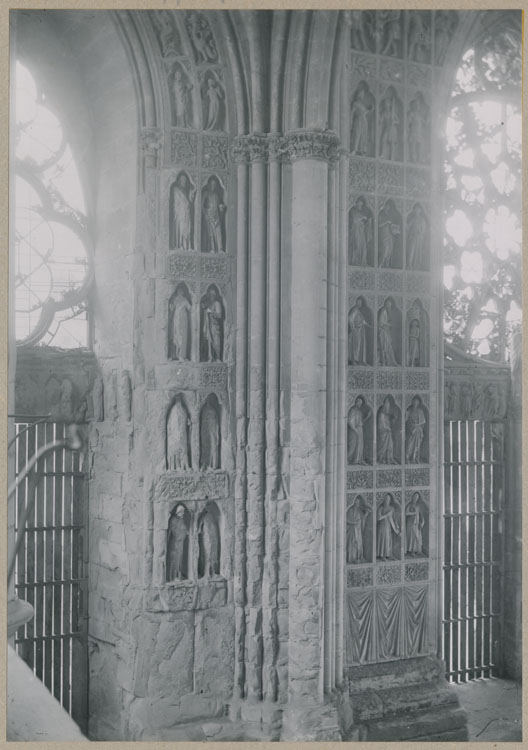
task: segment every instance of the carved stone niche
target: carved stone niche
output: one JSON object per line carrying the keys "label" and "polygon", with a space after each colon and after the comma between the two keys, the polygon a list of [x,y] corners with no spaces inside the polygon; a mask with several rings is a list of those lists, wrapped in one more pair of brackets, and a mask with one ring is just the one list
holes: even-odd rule
{"label": "carved stone niche", "polygon": [[224,345],[224,336],[225,308],[221,294],[216,284],[211,284],[201,299],[200,304],[200,362],[208,362],[223,361]]}
{"label": "carved stone niche", "polygon": [[221,468],[221,408],[216,394],[210,394],[205,401],[200,412],[200,469],[205,470],[217,470]]}
{"label": "carved stone niche", "polygon": [[191,358],[192,344],[192,300],[188,287],[184,282],[180,282],[169,300],[168,309],[168,355],[169,359],[179,361],[189,361]]}
{"label": "carved stone niche", "polygon": [[412,61],[420,63],[431,63],[431,56],[432,36],[431,29],[432,13],[429,11],[413,10],[406,13],[407,19],[407,58]]}
{"label": "carved stone niche", "polygon": [[378,267],[385,268],[402,269],[402,219],[401,214],[392,198],[388,198],[381,205],[378,215]]}
{"label": "carved stone niche", "polygon": [[427,165],[430,160],[430,108],[422,92],[418,91],[414,97],[410,100],[407,110],[407,129],[406,133],[407,139],[407,160],[412,163]]}
{"label": "carved stone niche", "polygon": [[420,396],[414,395],[412,400],[406,411],[405,434],[405,464],[423,464],[429,462],[429,413]]}
{"label": "carved stone niche", "polygon": [[363,195],[351,196],[352,204],[348,216],[348,264],[355,266],[374,266],[374,220],[373,213],[369,204],[369,200]]}
{"label": "carved stone niche", "polygon": [[373,435],[374,437],[373,413],[372,409],[363,395],[358,395],[348,412],[347,423],[347,463],[350,465],[372,465],[373,461]]}
{"label": "carved stone niche", "polygon": [[221,521],[220,512],[215,502],[208,502],[205,508],[198,518],[197,523],[198,553],[197,574],[199,579],[204,578],[212,578],[220,575],[221,569]]}
{"label": "carved stone niche", "polygon": [[360,295],[354,301],[348,313],[348,364],[359,366],[374,365],[374,335],[373,314],[364,297]]}
{"label": "carved stone niche", "polygon": [[220,178],[214,174],[209,176],[202,186],[201,197],[201,251],[205,253],[213,253],[226,252],[226,191]]}
{"label": "carved stone niche", "polygon": [[403,162],[404,142],[403,132],[404,120],[404,110],[402,101],[396,89],[393,85],[389,85],[380,101],[378,111],[378,156],[383,160]]}
{"label": "carved stone niche", "polygon": [[401,560],[401,536],[402,532],[401,505],[399,500],[400,492],[396,493],[392,492],[378,492],[376,504],[376,559],[382,561]]}
{"label": "carved stone niche", "polygon": [[188,172],[181,170],[170,187],[169,196],[169,245],[171,250],[184,251],[195,250],[195,204],[196,188],[191,179]]}
{"label": "carved stone niche", "polygon": [[401,464],[401,411],[399,407],[396,403],[393,396],[390,394],[385,396],[382,403],[377,412],[376,425],[376,455],[378,464],[389,465],[396,465]]}
{"label": "carved stone niche", "polygon": [[349,566],[373,561],[373,529],[372,506],[372,493],[348,495],[348,500],[346,518],[346,561]]}
{"label": "carved stone niche", "polygon": [[381,366],[396,367],[401,365],[402,361],[402,314],[393,297],[389,295],[384,301],[377,314],[377,344],[378,364]]}
{"label": "carved stone niche", "polygon": [[377,33],[378,43],[378,50],[381,54],[401,58],[403,55],[403,28],[404,12],[400,10],[383,10],[376,13],[378,25]]}
{"label": "carved stone niche", "polygon": [[429,507],[427,499],[428,492],[420,491],[407,491],[405,494],[405,525],[404,546],[405,558],[410,559],[427,557],[429,552]]}
{"label": "carved stone niche", "polygon": [[415,299],[407,312],[405,333],[406,343],[406,363],[407,367],[429,367],[429,316],[420,299]]}
{"label": "carved stone niche", "polygon": [[226,119],[226,103],[225,90],[218,72],[212,69],[208,69],[201,77],[201,90],[203,117],[203,129],[209,131],[224,131]]}
{"label": "carved stone niche", "polygon": [[428,217],[422,203],[416,201],[411,207],[406,219],[406,265],[407,269],[425,271],[429,270],[430,264],[430,229]]}
{"label": "carved stone niche", "polygon": [[169,88],[172,114],[172,123],[175,127],[182,128],[193,128],[195,125],[195,121],[193,109],[192,90],[194,85],[191,80],[190,76],[181,62],[177,61],[171,61],[167,66],[168,84]]}
{"label": "carved stone niche", "polygon": [[191,528],[191,516],[188,510],[182,503],[178,503],[171,514],[168,522],[166,552],[166,580],[168,583],[191,579],[192,576],[190,536]]}
{"label": "carved stone niche", "polygon": [[351,125],[350,138],[350,152],[352,155],[374,157],[376,141],[375,135],[376,119],[376,99],[369,86],[365,80],[361,80],[352,96],[351,100],[350,121]]}
{"label": "carved stone niche", "polygon": [[166,431],[166,462],[168,470],[183,471],[190,471],[192,467],[191,458],[191,421],[190,414],[185,402],[183,395],[178,394],[174,400],[167,414]]}

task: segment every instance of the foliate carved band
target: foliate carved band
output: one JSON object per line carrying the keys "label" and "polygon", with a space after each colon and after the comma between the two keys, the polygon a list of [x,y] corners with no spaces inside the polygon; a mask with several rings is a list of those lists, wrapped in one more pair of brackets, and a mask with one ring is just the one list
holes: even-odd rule
{"label": "foliate carved band", "polygon": [[163,133],[161,129],[157,128],[143,128],[140,132],[139,142],[141,150],[146,154],[155,156],[162,147],[163,143]]}
{"label": "foliate carved band", "polygon": [[291,162],[302,159],[322,159],[334,165],[343,151],[338,137],[333,131],[299,130],[284,135],[280,134],[251,134],[235,138],[231,146],[231,157],[234,162],[241,163],[261,162],[277,160]]}

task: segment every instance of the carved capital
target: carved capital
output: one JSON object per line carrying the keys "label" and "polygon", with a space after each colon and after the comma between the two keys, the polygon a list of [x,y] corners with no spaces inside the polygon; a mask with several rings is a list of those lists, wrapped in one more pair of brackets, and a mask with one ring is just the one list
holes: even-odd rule
{"label": "carved capital", "polygon": [[263,134],[255,133],[236,137],[233,141],[230,150],[231,159],[236,163],[248,163],[268,160],[268,137]]}
{"label": "carved capital", "polygon": [[290,161],[294,161],[304,159],[318,159],[327,161],[332,165],[338,161],[341,151],[339,138],[333,131],[305,130],[300,130],[286,134],[283,138],[284,145],[283,147],[284,153],[283,157]]}
{"label": "carved capital", "polygon": [[163,133],[161,129],[152,127],[148,128],[143,128],[140,132],[139,142],[141,150],[148,156],[156,156],[158,151],[162,148],[163,142]]}

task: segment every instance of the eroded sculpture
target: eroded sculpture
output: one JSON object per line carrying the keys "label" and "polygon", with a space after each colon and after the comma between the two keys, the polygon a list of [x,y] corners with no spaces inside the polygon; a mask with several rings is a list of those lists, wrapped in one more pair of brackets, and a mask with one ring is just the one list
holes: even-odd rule
{"label": "eroded sculpture", "polygon": [[224,237],[225,233],[225,214],[226,208],[223,197],[223,191],[217,177],[213,175],[208,180],[206,185],[202,191],[202,235],[201,240],[202,248],[202,252],[217,253],[225,251]]}
{"label": "eroded sculpture", "polygon": [[389,86],[380,104],[379,113],[380,128],[379,145],[379,154],[382,159],[402,161],[402,140],[403,128],[402,105],[400,100],[393,86]]}
{"label": "eroded sculpture", "polygon": [[372,328],[366,316],[366,306],[363,296],[358,296],[348,315],[348,361],[350,365],[365,365],[369,364],[368,360],[367,345],[367,329]]}
{"label": "eroded sculpture", "polygon": [[179,63],[175,63],[173,68],[172,79],[172,84],[173,124],[177,127],[192,127],[192,106],[190,93],[194,85],[188,79],[186,74]]}
{"label": "eroded sculpture", "polygon": [[395,353],[394,348],[393,326],[394,322],[393,316],[394,304],[393,300],[389,297],[385,301],[378,314],[378,361],[381,366],[397,366],[398,364]]}
{"label": "eroded sculpture", "polygon": [[423,554],[423,544],[422,533],[425,523],[425,519],[420,507],[421,503],[421,496],[419,492],[414,492],[407,506],[405,514],[406,518],[406,530],[405,553],[414,556],[419,556]]}
{"label": "eroded sculpture", "polygon": [[350,408],[348,415],[348,425],[347,452],[348,464],[352,465],[356,464],[361,465],[367,463],[365,455],[364,425],[372,418],[372,411],[365,403],[363,397],[358,396],[355,401],[354,405]]}
{"label": "eroded sculpture", "polygon": [[169,413],[167,420],[167,468],[177,471],[188,471],[191,467],[190,457],[191,453],[190,448],[190,439],[191,421],[182,397],[178,397],[175,401]]}
{"label": "eroded sculpture", "polygon": [[363,196],[359,196],[349,211],[349,259],[348,261],[350,265],[365,266],[372,263],[371,258],[374,233],[372,212],[368,207]]}
{"label": "eroded sculpture", "polygon": [[401,230],[402,222],[401,217],[392,199],[388,199],[381,209],[378,215],[378,264],[380,267],[391,268],[401,267],[400,253],[401,241]]}
{"label": "eroded sculpture", "polygon": [[397,417],[393,410],[392,405],[391,398],[386,396],[378,412],[377,423],[377,461],[381,464],[397,464],[398,462],[395,457],[394,452],[394,442],[393,431]]}
{"label": "eroded sculpture", "polygon": [[393,497],[390,493],[386,493],[381,504],[379,506],[377,511],[376,538],[376,554],[378,559],[393,559],[393,534],[400,535],[400,529],[398,524],[394,517],[396,512]]}
{"label": "eroded sculpture", "polygon": [[187,251],[193,249],[194,215],[194,201],[196,190],[193,186],[186,172],[182,171],[178,175],[175,182],[171,187],[170,194],[170,245],[171,249],[182,251]]}
{"label": "eroded sculpture", "polygon": [[215,470],[220,468],[220,431],[219,408],[216,397],[209,397],[206,401],[202,409],[200,417],[200,468],[207,470]]}
{"label": "eroded sculpture", "polygon": [[191,330],[191,316],[192,308],[185,285],[179,284],[169,302],[169,355],[171,359],[179,361],[186,361],[190,359]]}
{"label": "eroded sculpture", "polygon": [[220,573],[220,534],[217,519],[211,507],[208,507],[201,516],[198,527],[201,563],[199,574],[200,577],[212,577]]}
{"label": "eroded sculpture", "polygon": [[427,422],[422,402],[420,397],[414,396],[407,413],[406,426],[406,440],[405,453],[406,463],[421,463],[421,453],[422,445],[424,440],[426,424]]}
{"label": "eroded sculpture", "polygon": [[217,288],[212,284],[203,299],[201,305],[202,324],[201,337],[201,360],[209,362],[222,361],[223,357],[224,321],[224,308]]}
{"label": "eroded sculpture", "polygon": [[346,557],[347,563],[352,564],[366,561],[365,560],[363,541],[366,521],[368,515],[371,511],[365,503],[364,499],[361,495],[357,495],[353,500],[347,511],[346,518]]}
{"label": "eroded sculpture", "polygon": [[350,148],[351,154],[363,156],[374,156],[375,146],[374,136],[375,120],[375,100],[366,81],[362,80],[358,85],[351,102],[351,113],[350,117],[351,125]]}
{"label": "eroded sculpture", "polygon": [[208,74],[202,87],[202,98],[204,105],[204,130],[222,130],[224,127],[224,106],[225,94],[221,84],[212,73]]}
{"label": "eroded sculpture", "polygon": [[189,579],[189,524],[188,513],[183,505],[178,505],[169,518],[167,534],[167,555],[166,576],[167,582]]}

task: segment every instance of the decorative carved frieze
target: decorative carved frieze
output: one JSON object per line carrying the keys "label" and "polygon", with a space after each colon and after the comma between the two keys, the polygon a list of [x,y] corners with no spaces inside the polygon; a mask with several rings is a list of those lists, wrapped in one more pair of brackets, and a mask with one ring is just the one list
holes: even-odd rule
{"label": "decorative carved frieze", "polygon": [[352,588],[359,588],[368,587],[373,585],[373,568],[349,568],[347,571],[347,587]]}
{"label": "decorative carved frieze", "polygon": [[429,389],[430,385],[430,378],[428,372],[419,372],[414,370],[405,373],[405,388],[412,390],[421,390],[425,391]]}
{"label": "decorative carved frieze", "polygon": [[211,279],[220,282],[226,281],[228,277],[228,262],[227,257],[219,256],[200,257],[200,267],[201,277],[204,279]]}
{"label": "decorative carved frieze", "polygon": [[383,565],[385,566],[378,567],[376,571],[376,583],[379,585],[386,585],[395,584],[401,582],[401,565],[393,565],[389,566]]}
{"label": "decorative carved frieze", "polygon": [[373,487],[373,471],[347,471],[347,491],[358,489],[368,489]]}
{"label": "decorative carved frieze", "polygon": [[377,387],[383,389],[402,389],[402,371],[394,370],[392,371],[378,371],[376,379]]}
{"label": "decorative carved frieze", "polygon": [[170,156],[171,162],[179,165],[191,167],[195,166],[197,162],[198,144],[198,136],[192,133],[176,130],[172,130],[171,135]]}
{"label": "decorative carved frieze", "polygon": [[374,386],[374,372],[371,370],[363,370],[356,367],[349,367],[348,370],[347,385],[348,389],[359,389],[357,390],[372,389]]}
{"label": "decorative carved frieze", "polygon": [[353,192],[373,192],[375,188],[376,176],[376,162],[367,158],[355,157],[351,156],[349,159],[349,189]]}
{"label": "decorative carved frieze", "polygon": [[403,282],[402,274],[397,272],[379,272],[378,277],[378,288],[383,291],[387,291],[402,292]]}
{"label": "decorative carved frieze", "polygon": [[144,128],[140,131],[139,138],[140,149],[148,156],[156,156],[158,152],[163,146],[163,133],[161,129],[157,128]]}
{"label": "decorative carved frieze", "polygon": [[209,135],[203,134],[203,167],[208,169],[223,170],[227,169],[228,165],[228,142],[227,138],[219,135]]}
{"label": "decorative carved frieze", "polygon": [[205,472],[200,475],[190,473],[184,476],[169,471],[160,477],[156,490],[156,498],[159,500],[170,500],[174,498],[190,499],[217,498],[225,497],[227,488],[225,472],[219,472],[211,473]]}
{"label": "decorative carved frieze", "polygon": [[429,469],[405,469],[405,484],[412,487],[415,486],[425,486],[429,485],[430,481],[430,474]]}
{"label": "decorative carved frieze", "polygon": [[167,257],[167,275],[172,278],[184,278],[191,279],[197,277],[198,267],[198,258],[195,256],[191,257],[172,254]]}
{"label": "decorative carved frieze", "polygon": [[405,566],[405,580],[410,582],[417,581],[428,580],[429,574],[429,566],[428,562],[422,562],[418,563],[410,563]]}
{"label": "decorative carved frieze", "polygon": [[376,483],[378,487],[396,487],[401,486],[402,482],[402,475],[400,470],[378,470],[376,474]]}
{"label": "decorative carved frieze", "polygon": [[399,196],[403,193],[404,175],[404,171],[402,166],[385,163],[380,163],[378,166],[377,181],[377,188],[379,193]]}
{"label": "decorative carved frieze", "polygon": [[338,159],[341,153],[339,137],[332,131],[300,130],[285,134],[272,134],[268,135],[253,133],[235,138],[230,149],[231,159],[237,163],[247,163],[274,159],[291,162],[302,159],[323,159],[333,165]]}
{"label": "decorative carved frieze", "polygon": [[375,78],[376,74],[376,59],[369,55],[364,55],[352,53],[351,56],[351,71],[353,75],[356,75],[360,78]]}
{"label": "decorative carved frieze", "polygon": [[360,290],[369,290],[374,289],[375,281],[375,272],[367,270],[354,270],[348,269],[348,287],[349,291]]}

